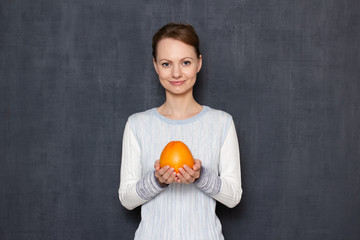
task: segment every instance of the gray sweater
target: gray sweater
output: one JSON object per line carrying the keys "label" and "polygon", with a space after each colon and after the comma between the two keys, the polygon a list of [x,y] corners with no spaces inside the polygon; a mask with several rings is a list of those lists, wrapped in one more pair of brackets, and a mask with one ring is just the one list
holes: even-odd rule
{"label": "gray sweater", "polygon": [[[202,111],[195,116],[184,120],[171,120],[159,114],[156,108],[130,116],[125,127],[122,152],[121,175],[119,191],[119,198],[124,207],[131,209],[142,205],[141,213],[142,219],[135,235],[135,239],[224,239],[221,230],[221,224],[215,213],[216,200],[229,207],[233,207],[238,204],[242,196],[239,147],[235,127],[232,117],[227,113],[204,106]],[[202,161],[201,177],[192,184],[173,183],[164,188],[159,185],[154,176],[154,162],[158,159],[164,147],[171,141],[182,141],[188,146],[194,157]]]}

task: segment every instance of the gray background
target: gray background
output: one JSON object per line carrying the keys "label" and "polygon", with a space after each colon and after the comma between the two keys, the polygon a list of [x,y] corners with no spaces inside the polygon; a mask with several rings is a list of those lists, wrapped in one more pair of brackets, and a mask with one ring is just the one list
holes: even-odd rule
{"label": "gray background", "polygon": [[34,1],[2,0],[0,4],[0,164],[0,240],[41,239],[131,239],[140,219],[140,209],[129,211],[120,205],[117,194],[120,164],[122,135],[125,123],[130,114],[160,105],[165,99],[152,65],[151,37],[158,28],[169,21],[190,22],[196,29],[200,37],[204,64],[198,78],[195,95],[199,103],[227,111],[234,117],[240,143],[244,194],[241,203],[233,210],[218,204],[217,212],[223,224],[223,231],[226,239],[292,239],[337,239],[356,240],[360,239],[360,55],[360,2],[356,0],[318,1],[311,0],[293,1],[256,0],[228,1],[114,1],[87,0],[77,1]]}

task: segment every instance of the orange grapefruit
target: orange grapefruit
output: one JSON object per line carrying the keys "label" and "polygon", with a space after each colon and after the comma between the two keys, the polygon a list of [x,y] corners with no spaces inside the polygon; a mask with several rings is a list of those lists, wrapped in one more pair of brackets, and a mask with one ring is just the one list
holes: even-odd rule
{"label": "orange grapefruit", "polygon": [[160,159],[160,166],[161,168],[167,165],[174,168],[175,172],[179,173],[179,168],[184,166],[185,165],[190,166],[188,167],[192,168],[194,164],[194,160],[191,152],[185,143],[184,143],[180,141],[171,141],[166,145],[161,154]]}

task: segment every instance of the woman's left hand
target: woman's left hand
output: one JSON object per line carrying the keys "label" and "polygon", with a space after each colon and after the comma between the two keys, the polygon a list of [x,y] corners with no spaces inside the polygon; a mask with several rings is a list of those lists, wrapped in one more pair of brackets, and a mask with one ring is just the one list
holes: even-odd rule
{"label": "woman's left hand", "polygon": [[188,184],[192,183],[197,179],[200,177],[201,166],[202,162],[200,160],[196,159],[195,158],[195,163],[193,167],[193,168],[188,167],[190,166],[184,165],[183,168],[179,168],[179,173],[177,173],[178,182],[180,182]]}

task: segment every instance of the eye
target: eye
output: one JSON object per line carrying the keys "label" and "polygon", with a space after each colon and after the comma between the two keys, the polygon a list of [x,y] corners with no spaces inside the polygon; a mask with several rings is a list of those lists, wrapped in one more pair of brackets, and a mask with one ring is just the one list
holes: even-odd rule
{"label": "eye", "polygon": [[170,65],[170,63],[166,62],[165,62],[161,64],[163,67],[169,67]]}
{"label": "eye", "polygon": [[191,62],[189,61],[184,61],[183,64],[184,65],[186,66],[191,64]]}

